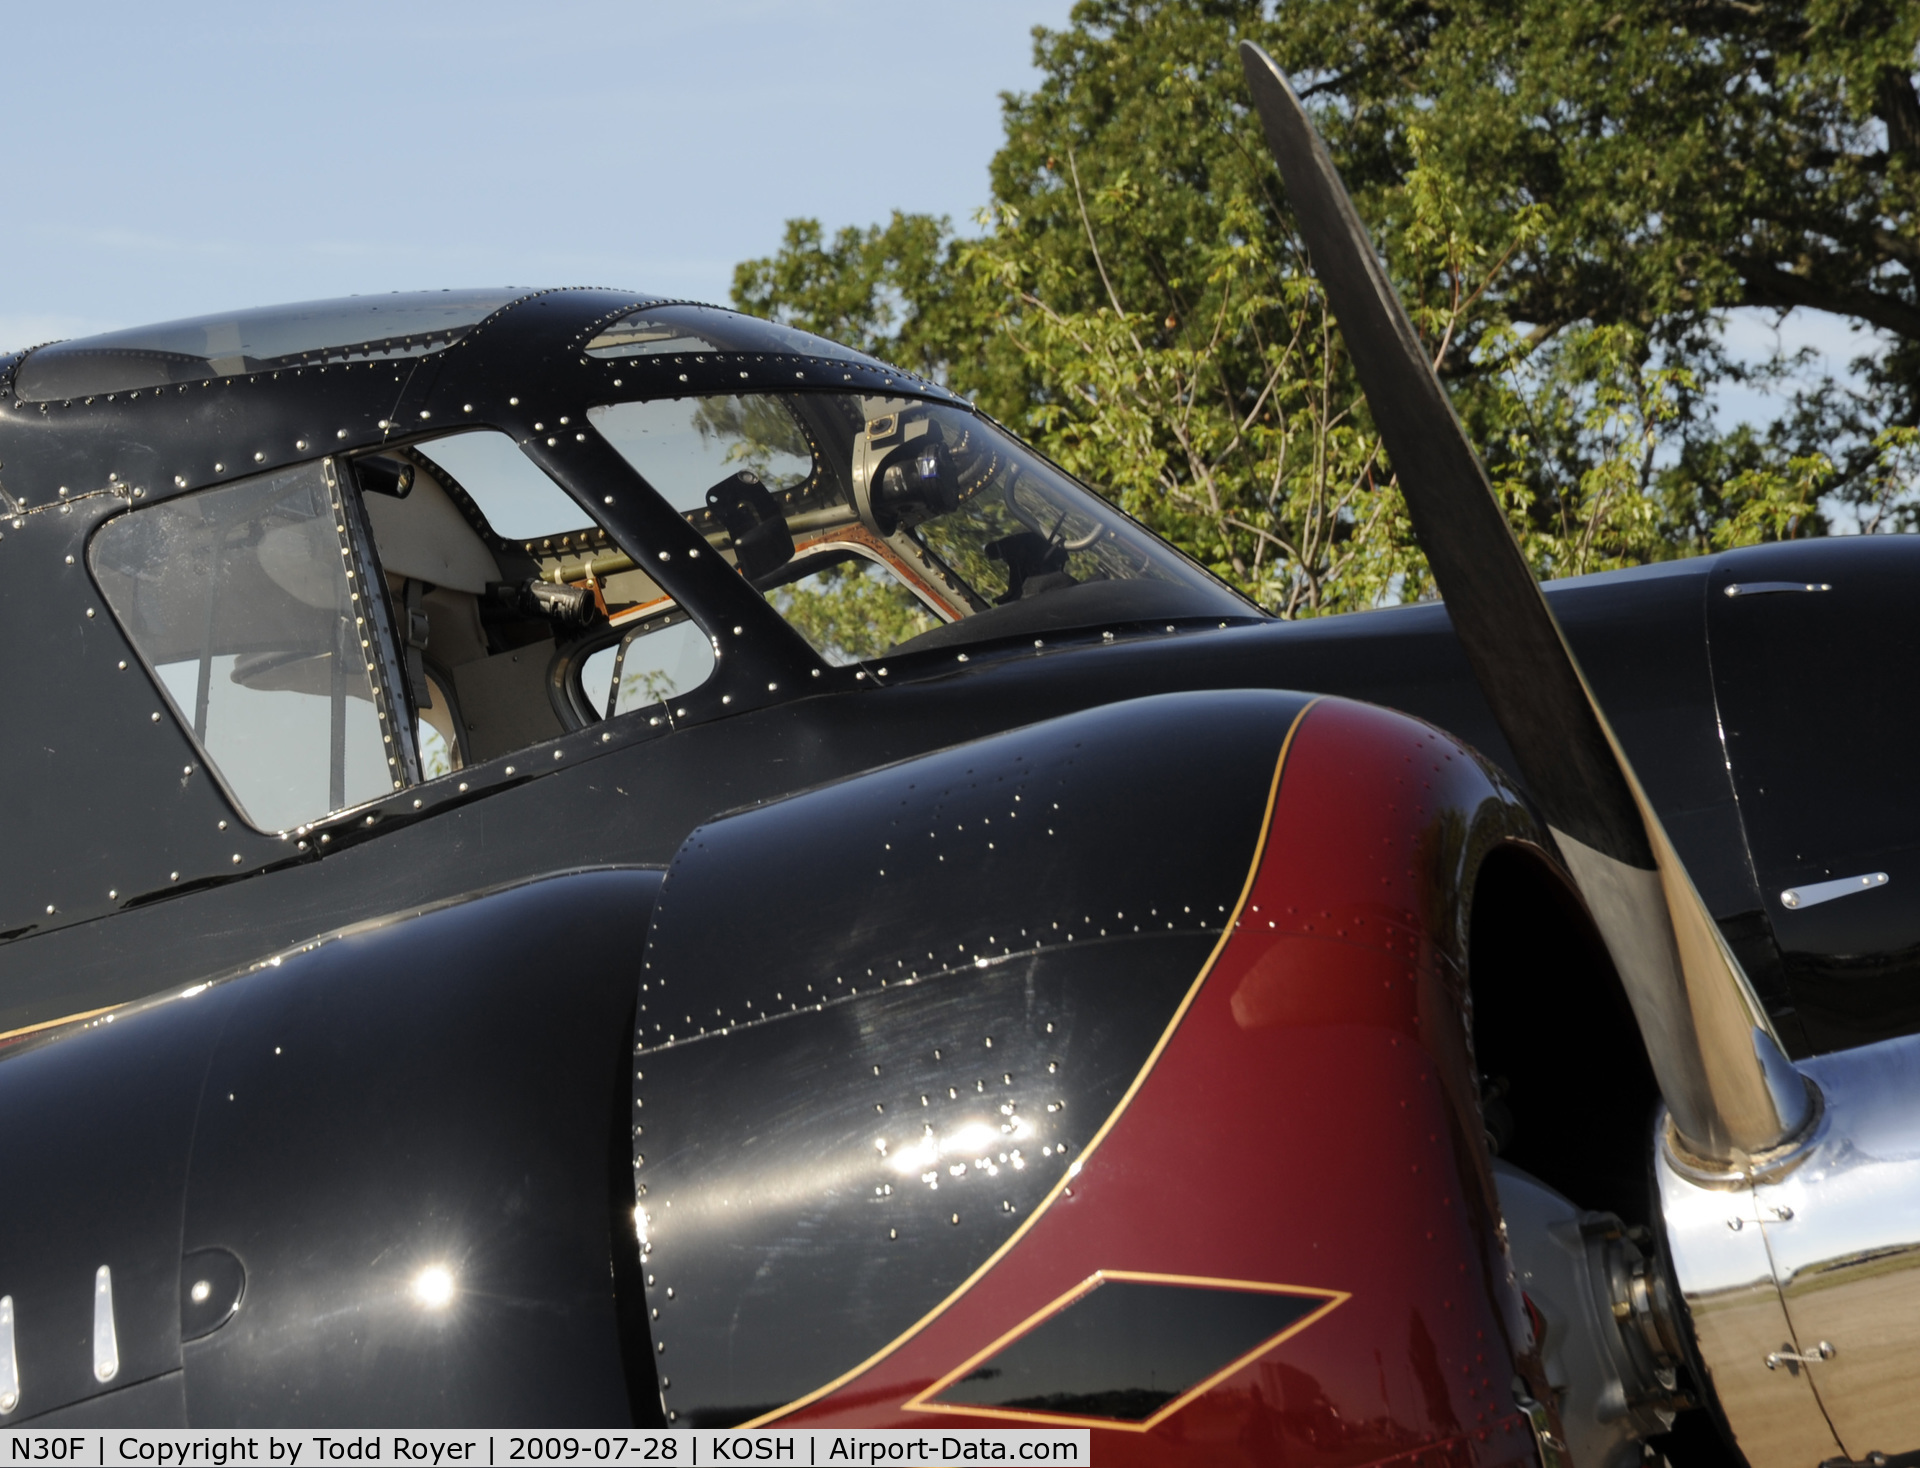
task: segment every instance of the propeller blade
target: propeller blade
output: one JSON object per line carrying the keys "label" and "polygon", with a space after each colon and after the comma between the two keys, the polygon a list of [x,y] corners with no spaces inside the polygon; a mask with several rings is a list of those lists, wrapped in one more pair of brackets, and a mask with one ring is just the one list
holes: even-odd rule
{"label": "propeller blade", "polygon": [[1787,1061],[1767,1016],[1689,878],[1602,713],[1513,535],[1481,466],[1326,150],[1285,76],[1260,47],[1241,45],[1242,65],[1313,269],[1335,315],[1424,551],[1470,665],[1599,928],[1627,990],[1674,1125],[1688,1151],[1708,1163],[1735,1163],[1783,1144],[1812,1113],[1804,1082]]}

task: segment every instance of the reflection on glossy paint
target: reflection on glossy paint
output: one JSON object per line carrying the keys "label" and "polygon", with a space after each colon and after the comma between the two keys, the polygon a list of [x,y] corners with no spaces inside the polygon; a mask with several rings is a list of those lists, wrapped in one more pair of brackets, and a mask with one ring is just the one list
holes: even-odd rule
{"label": "reflection on glossy paint", "polygon": [[1007,1121],[999,1125],[980,1119],[970,1119],[945,1136],[938,1136],[928,1125],[917,1142],[893,1152],[884,1139],[876,1139],[876,1148],[893,1170],[906,1177],[936,1168],[946,1158],[958,1159],[957,1166],[971,1159],[978,1166],[998,1173],[997,1152],[1009,1142],[1028,1138],[1033,1131],[1025,1120],[1016,1115],[1010,1115]]}
{"label": "reflection on glossy paint", "polygon": [[93,1349],[94,1375],[102,1384],[110,1381],[117,1375],[120,1365],[114,1312],[111,1271],[110,1266],[103,1264],[96,1271],[93,1326]]}
{"label": "reflection on glossy paint", "polygon": [[14,1340],[13,1299],[8,1295],[0,1297],[0,1414],[12,1412],[19,1402],[19,1378]]}
{"label": "reflection on glossy paint", "polygon": [[[916,1178],[934,1192],[967,1174],[996,1179],[1023,1172],[1039,1159],[1028,1152],[1039,1140],[1041,1127],[1018,1114],[1015,1100],[998,1105],[998,1115],[975,1113],[961,1118],[944,1134],[925,1124],[917,1137],[865,1133],[870,1150],[859,1148],[808,1159],[805,1163],[756,1173],[750,1178],[721,1176],[697,1193],[677,1198],[677,1205],[657,1198],[647,1209],[636,1209],[635,1226],[644,1256],[655,1246],[652,1224],[697,1216],[705,1227],[733,1228],[748,1216],[789,1207],[827,1191],[852,1188],[881,1198],[893,1195],[894,1183],[874,1183],[869,1158],[897,1177]],[[1055,1143],[1047,1153],[1065,1153],[1068,1143]],[[672,1208],[670,1215],[653,1211]]]}
{"label": "reflection on glossy paint", "polygon": [[436,1310],[445,1308],[454,1298],[456,1286],[452,1273],[442,1265],[432,1265],[421,1270],[412,1281],[411,1292],[415,1300],[426,1309]]}

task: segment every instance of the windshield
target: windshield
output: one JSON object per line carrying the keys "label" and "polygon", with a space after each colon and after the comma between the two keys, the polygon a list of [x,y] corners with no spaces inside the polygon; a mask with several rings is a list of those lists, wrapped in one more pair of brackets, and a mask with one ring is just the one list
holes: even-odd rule
{"label": "windshield", "polygon": [[610,404],[589,409],[588,420],[660,494],[708,539],[830,663],[1037,632],[1194,618],[1247,618],[1259,612],[1201,569],[1004,432],[962,408],[913,399],[822,393],[717,395]]}

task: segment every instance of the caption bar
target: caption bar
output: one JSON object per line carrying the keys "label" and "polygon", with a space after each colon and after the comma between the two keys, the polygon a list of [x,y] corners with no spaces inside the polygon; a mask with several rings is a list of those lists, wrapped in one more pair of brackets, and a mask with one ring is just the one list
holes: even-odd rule
{"label": "caption bar", "polygon": [[608,1464],[697,1468],[736,1463],[783,1465],[912,1465],[916,1468],[981,1464],[1085,1465],[1090,1461],[1087,1429],[1000,1430],[935,1432],[914,1429],[709,1431],[685,1429],[592,1432],[451,1430],[209,1431],[174,1429],[64,1430],[0,1429],[0,1468],[12,1465],[70,1465],[74,1468],[219,1468],[247,1464],[279,1465],[283,1468],[323,1468],[327,1465],[424,1465],[428,1468],[509,1468],[523,1464]]}

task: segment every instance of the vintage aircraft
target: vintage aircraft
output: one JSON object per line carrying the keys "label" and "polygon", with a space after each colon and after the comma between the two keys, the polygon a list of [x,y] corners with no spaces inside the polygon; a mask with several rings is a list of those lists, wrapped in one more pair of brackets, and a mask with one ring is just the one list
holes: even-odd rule
{"label": "vintage aircraft", "polygon": [[1248,79],[1447,601],[1294,625],[1267,617],[941,387],[811,336],[712,307],[598,290],[438,292],[249,311],[55,344],[0,361],[0,585],[7,842],[0,858],[0,1424],[1089,1425],[1101,1462],[1367,1464],[1890,1462],[1920,1446],[1916,1123],[1920,885],[1911,540],[1774,545],[1536,589],[1318,142],[1273,64],[1249,48]]}

